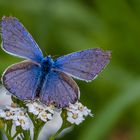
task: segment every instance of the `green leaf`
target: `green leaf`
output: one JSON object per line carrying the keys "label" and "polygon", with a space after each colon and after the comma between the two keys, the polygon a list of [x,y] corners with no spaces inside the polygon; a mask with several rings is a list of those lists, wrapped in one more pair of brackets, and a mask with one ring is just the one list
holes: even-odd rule
{"label": "green leaf", "polygon": [[[104,138],[104,137],[111,129],[125,110],[127,108],[140,99],[140,80],[138,80],[131,83],[129,83],[126,88],[122,91],[121,92],[118,97],[117,97],[112,101],[108,104],[107,105],[98,116],[95,121],[95,118],[92,123],[86,128],[84,129],[79,138],[79,140],[99,140]],[[94,115],[96,116],[96,114]]]}

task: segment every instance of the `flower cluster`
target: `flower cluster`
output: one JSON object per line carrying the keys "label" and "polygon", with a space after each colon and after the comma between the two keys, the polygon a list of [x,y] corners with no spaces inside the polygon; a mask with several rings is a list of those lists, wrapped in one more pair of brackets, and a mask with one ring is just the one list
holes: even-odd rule
{"label": "flower cluster", "polygon": [[[0,109],[0,118],[1,118],[6,121],[11,120],[16,127],[20,125],[23,130],[27,130],[30,129],[31,125],[30,119],[29,118],[27,114],[30,113],[36,116],[36,119],[38,119],[44,122],[46,122],[52,120],[56,109],[53,105],[47,106],[42,104],[38,102],[31,102],[26,104],[27,108],[27,110],[18,107],[14,104],[10,105],[12,106],[7,106],[3,109]],[[87,107],[83,105],[79,102],[74,103],[76,104],[69,104],[69,107],[66,108],[67,114],[67,121],[71,123],[71,124],[75,124],[78,125],[86,119],[84,118],[88,116],[88,115],[92,116],[91,111]]]}
{"label": "flower cluster", "polygon": [[45,122],[49,121],[53,119],[54,111],[55,107],[53,105],[47,106],[38,102],[32,102],[34,103],[29,103],[25,105],[28,107],[28,112],[33,114],[38,117],[36,118],[39,119],[43,121],[44,122]]}
{"label": "flower cluster", "polygon": [[84,106],[79,102],[74,103],[76,104],[70,104],[68,108],[67,109],[67,114],[68,118],[67,116],[67,121],[73,124],[79,125],[79,124],[85,120],[85,117],[89,116],[87,115],[94,116],[91,114],[91,110],[90,110],[85,106]]}
{"label": "flower cluster", "polygon": [[15,127],[20,126],[22,126],[20,127],[24,130],[28,130],[30,127],[31,126],[30,121],[24,109],[22,108],[15,107],[17,106],[15,104],[11,104],[11,106],[6,106],[4,109],[0,109],[0,118],[1,118],[5,121],[12,121]]}
{"label": "flower cluster", "polygon": [[[9,123],[13,126],[22,128],[22,130],[30,130],[30,129],[33,125],[33,128],[38,130],[37,128],[39,122],[39,126],[40,128],[40,125],[42,129],[46,122],[50,121],[53,119],[55,112],[58,112],[59,116],[61,113],[61,116],[64,122],[62,123],[65,123],[65,120],[70,123],[66,123],[68,126],[64,124],[62,125],[63,127],[63,129],[68,127],[72,125],[70,124],[74,124],[78,125],[86,119],[84,118],[88,116],[92,116],[91,111],[87,107],[83,105],[79,102],[77,102],[74,104],[68,104],[70,105],[66,108],[60,109],[59,110],[55,107],[53,105],[47,106],[37,101],[33,101],[35,102],[31,102],[24,104],[24,107],[18,107],[18,105],[14,103],[13,102],[11,106],[6,106],[5,108],[1,109],[0,110],[0,117],[6,125],[7,127],[4,128],[6,128],[8,127]],[[33,137],[36,137],[36,133],[35,132]],[[63,119],[63,112],[65,115],[65,117]],[[15,136],[17,137],[21,134],[19,134]],[[23,139],[26,137],[24,135],[24,138]],[[24,133],[22,134],[25,135]],[[39,131],[38,132],[39,134]],[[14,139],[14,136],[13,137]]]}

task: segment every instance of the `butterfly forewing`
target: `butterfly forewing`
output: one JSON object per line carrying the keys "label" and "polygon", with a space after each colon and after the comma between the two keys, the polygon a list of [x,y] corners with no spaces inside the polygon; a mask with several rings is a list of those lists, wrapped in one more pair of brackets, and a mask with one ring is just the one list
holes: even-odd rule
{"label": "butterfly forewing", "polygon": [[75,78],[82,80],[89,81],[93,80],[102,70],[109,62],[111,54],[109,51],[105,52],[100,49],[88,49],[90,50],[86,50],[78,52],[77,52],[60,57],[55,61],[56,69],[56,70],[61,71],[70,75],[74,77]]}
{"label": "butterfly forewing", "polygon": [[43,56],[43,55],[37,44],[33,39],[32,37],[19,21],[16,18],[12,17],[3,17],[1,24],[2,32],[2,48],[7,52],[13,55],[14,55],[25,58],[33,60],[39,62],[42,60]]}
{"label": "butterfly forewing", "polygon": [[76,102],[78,98],[80,93],[79,94],[79,89],[76,83],[70,77],[65,74],[61,72],[56,72],[52,71],[44,78],[46,78],[44,83],[40,92],[41,100],[43,103],[48,104],[54,103],[58,108],[62,107],[66,107],[70,104],[68,103],[74,103]]}
{"label": "butterfly forewing", "polygon": [[40,72],[40,67],[39,65],[34,63],[30,61],[23,61],[23,62],[13,65],[6,70],[3,75],[2,80],[3,83],[5,87],[9,92],[17,97],[22,100],[31,100],[35,98],[35,93],[37,86],[38,79]]}

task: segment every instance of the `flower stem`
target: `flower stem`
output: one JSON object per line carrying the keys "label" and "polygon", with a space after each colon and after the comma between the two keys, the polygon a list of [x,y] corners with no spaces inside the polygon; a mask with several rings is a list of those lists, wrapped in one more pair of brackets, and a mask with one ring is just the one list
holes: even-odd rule
{"label": "flower stem", "polygon": [[6,132],[8,131],[2,130],[1,130],[6,136],[8,140],[15,140]]}
{"label": "flower stem", "polygon": [[29,140],[31,140],[30,131],[25,131],[23,132],[24,138],[24,139]]}
{"label": "flower stem", "polygon": [[37,123],[34,127],[34,135],[33,140],[38,140],[39,134],[42,129],[44,125],[44,123],[40,124],[38,127]]}
{"label": "flower stem", "polygon": [[40,131],[38,129],[34,129],[34,139],[32,140],[38,140],[39,134]]}
{"label": "flower stem", "polygon": [[62,132],[64,128],[62,126],[56,133],[49,138],[49,140],[55,140],[56,137]]}
{"label": "flower stem", "polygon": [[15,139],[17,137],[19,133],[17,131],[12,138]]}

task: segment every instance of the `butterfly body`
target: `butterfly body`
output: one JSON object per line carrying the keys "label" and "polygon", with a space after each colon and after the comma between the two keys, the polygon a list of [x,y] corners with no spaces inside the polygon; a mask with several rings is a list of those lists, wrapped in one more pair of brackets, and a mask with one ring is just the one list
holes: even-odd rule
{"label": "butterfly body", "polygon": [[40,67],[38,79],[37,88],[35,92],[37,98],[38,97],[39,99],[39,95],[42,87],[45,80],[45,78],[52,69],[53,67],[54,62],[51,57],[52,56],[48,56],[42,59],[40,64],[39,65]]}
{"label": "butterfly body", "polygon": [[75,103],[78,99],[80,95],[79,87],[76,83],[72,78],[73,77],[80,80],[89,81],[93,80],[104,68],[109,62],[111,55],[110,51],[104,51],[98,48],[89,49],[77,52],[72,53],[58,58],[54,60],[49,56],[43,57],[42,52],[37,44],[32,37],[20,22],[16,18],[12,17],[3,17],[1,22],[2,34],[2,49],[8,53],[13,55],[27,59],[27,60],[13,65],[7,68],[3,74],[2,78],[2,82],[7,90],[13,95],[17,97],[22,100],[31,100],[38,99],[45,104],[49,105],[53,103],[59,108],[67,107],[71,103]]}
{"label": "butterfly body", "polygon": [[54,64],[54,62],[51,57],[52,56],[48,56],[44,58],[43,58],[41,62],[41,68],[42,72],[47,74],[52,68]]}

